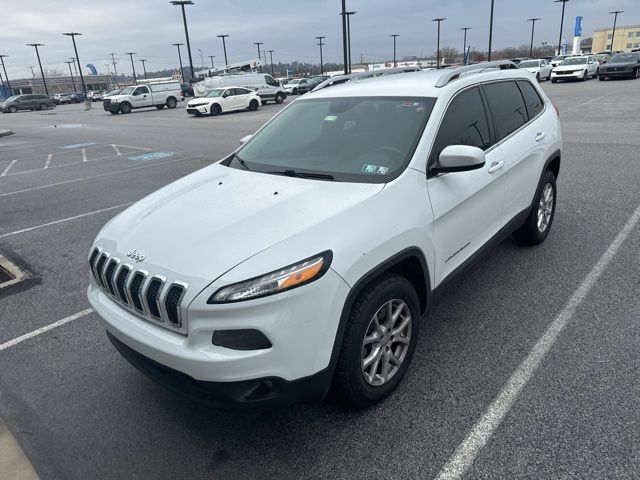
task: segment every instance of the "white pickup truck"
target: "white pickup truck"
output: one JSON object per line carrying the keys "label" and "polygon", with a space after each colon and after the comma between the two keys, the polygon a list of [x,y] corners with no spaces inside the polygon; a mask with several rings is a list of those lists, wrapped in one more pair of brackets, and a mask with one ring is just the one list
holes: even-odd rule
{"label": "white pickup truck", "polygon": [[118,95],[114,95],[104,99],[103,104],[104,110],[114,114],[121,113],[125,114],[129,113],[134,109],[154,106],[158,109],[167,108],[172,109],[176,107],[178,102],[183,100],[180,84],[177,80],[167,82],[152,82],[126,87]]}

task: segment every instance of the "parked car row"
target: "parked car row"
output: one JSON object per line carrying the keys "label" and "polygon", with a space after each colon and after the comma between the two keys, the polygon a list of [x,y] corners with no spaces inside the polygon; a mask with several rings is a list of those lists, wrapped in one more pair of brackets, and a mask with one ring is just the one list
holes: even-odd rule
{"label": "parked car row", "polygon": [[23,94],[21,95],[14,95],[8,98],[1,103],[0,104],[0,110],[4,113],[14,113],[20,110],[47,110],[55,108],[56,104],[52,98],[46,95],[34,94]]}

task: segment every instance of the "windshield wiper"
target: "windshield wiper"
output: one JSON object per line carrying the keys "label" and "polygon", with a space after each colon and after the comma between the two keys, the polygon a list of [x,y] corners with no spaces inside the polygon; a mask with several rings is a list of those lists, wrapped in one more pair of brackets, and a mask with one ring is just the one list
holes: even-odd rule
{"label": "windshield wiper", "polygon": [[245,161],[241,158],[234,152],[233,154],[233,158],[237,159],[238,162],[247,170],[251,171],[251,170],[247,165]]}
{"label": "windshield wiper", "polygon": [[333,175],[316,173],[300,172],[291,169],[287,169],[282,171],[271,171],[265,172],[269,174],[288,176],[299,178],[324,180],[333,181],[334,179]]}

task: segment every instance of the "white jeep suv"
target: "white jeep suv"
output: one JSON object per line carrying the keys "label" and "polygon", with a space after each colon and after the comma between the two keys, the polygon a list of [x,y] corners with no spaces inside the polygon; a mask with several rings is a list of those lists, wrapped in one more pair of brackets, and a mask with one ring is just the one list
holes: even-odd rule
{"label": "white jeep suv", "polygon": [[87,295],[117,349],[142,372],[176,391],[214,405],[269,406],[323,398],[332,383],[353,404],[366,407],[388,396],[403,378],[415,350],[422,316],[432,308],[437,293],[466,265],[489,246],[512,234],[525,246],[544,242],[553,223],[562,142],[558,113],[529,72],[519,71],[508,61],[448,69],[405,73],[352,81],[317,90],[284,108],[234,153],[151,194],[112,219],[97,236],[88,258],[92,273]]}

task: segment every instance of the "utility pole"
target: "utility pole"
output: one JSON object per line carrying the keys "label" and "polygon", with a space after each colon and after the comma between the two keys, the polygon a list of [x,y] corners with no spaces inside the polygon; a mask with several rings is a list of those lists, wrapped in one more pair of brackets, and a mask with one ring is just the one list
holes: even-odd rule
{"label": "utility pole", "polygon": [[470,27],[462,27],[464,28],[459,29],[464,31],[463,51],[463,62],[465,66],[467,63],[467,31],[472,28]]}
{"label": "utility pole", "polygon": [[75,82],[72,71],[71,66],[71,64],[75,63],[75,60],[69,60],[64,62],[68,64],[68,66],[70,73],[70,77],[72,82],[74,93],[75,94],[77,93],[76,88]]}
{"label": "utility pole", "polygon": [[32,78],[35,79],[34,67],[31,65],[30,65],[27,67],[31,70],[32,76]]}
{"label": "utility pole", "polygon": [[207,57],[209,57],[211,61],[211,65],[212,69],[216,68],[214,66],[214,61],[215,55],[210,55]]}
{"label": "utility pole", "polygon": [[170,3],[173,5],[181,5],[184,26],[188,53],[189,63],[190,63],[191,81],[195,77],[193,64],[188,31],[186,17],[185,9],[185,5],[192,5],[195,3],[190,0],[172,0]]}
{"label": "utility pole", "polygon": [[562,38],[562,34],[564,17],[565,9],[565,4],[570,0],[554,0],[555,3],[562,3],[562,8],[561,19],[559,36],[558,45],[558,49],[557,54],[560,55],[561,50]]}
{"label": "utility pole", "polygon": [[116,66],[115,53],[111,53],[110,55],[112,58],[112,62],[114,69],[115,76],[116,80],[116,85],[118,82],[118,74]]}
{"label": "utility pole", "polygon": [[488,54],[487,61],[491,61],[492,45],[493,20],[494,12],[494,0],[491,0],[490,17],[489,39]]}
{"label": "utility pole", "polygon": [[271,73],[272,76],[274,76],[273,56],[274,51],[275,50],[268,50],[268,51],[270,55]]}
{"label": "utility pole", "polygon": [[225,34],[220,34],[222,35],[217,35],[218,38],[222,38],[224,55],[225,61],[225,71],[228,64],[227,52],[226,48],[226,44],[225,39],[229,37],[229,35]]}
{"label": "utility pole", "polygon": [[44,44],[36,43],[29,43],[31,44],[27,44],[27,46],[32,46],[35,48],[39,65],[42,76],[45,92],[46,95],[49,95],[48,88],[46,82],[46,80],[42,66],[41,59],[40,59],[38,47],[40,46],[44,46]]}
{"label": "utility pole", "polygon": [[325,74],[324,73],[323,66],[323,53],[322,48],[325,44],[321,41],[327,37],[323,36],[317,36],[316,39],[319,40],[319,43],[317,44],[320,48],[320,59],[321,75]]}
{"label": "utility pole", "polygon": [[142,59],[138,60],[141,61],[143,66],[144,78],[147,79],[147,74],[146,69],[145,62],[149,60],[146,59]]}
{"label": "utility pole", "polygon": [[2,66],[7,84],[8,94],[8,96],[12,96],[12,91],[9,80],[7,75],[5,66],[4,62],[4,58],[9,56],[7,55],[0,55],[0,62]]}
{"label": "utility pole", "polygon": [[175,43],[171,45],[177,46],[178,52],[179,61],[180,69],[180,74],[182,78],[182,82],[185,82],[184,75],[183,66],[181,56],[180,46],[185,45],[181,43]]}
{"label": "utility pole", "polygon": [[262,72],[262,62],[260,46],[264,43],[262,42],[254,42],[253,44],[257,46],[258,50],[258,58],[260,62],[260,67],[259,71]]}
{"label": "utility pole", "polygon": [[440,67],[440,26],[441,22],[445,20],[447,18],[436,18],[431,21],[436,22],[437,22],[437,63],[436,68],[439,69]]}
{"label": "utility pole", "polygon": [[82,35],[81,33],[73,32],[61,33],[66,36],[70,36],[72,39],[74,50],[76,56],[75,59],[77,63],[81,80],[84,95],[85,99],[84,106],[85,110],[88,110],[92,108],[91,101],[87,97],[86,85],[84,81],[84,78],[82,73],[82,69],[77,50],[75,39],[76,36]]}
{"label": "utility pole", "polygon": [[396,55],[396,38],[400,35],[398,34],[392,34],[389,36],[393,37],[393,60],[394,68],[398,67],[397,66]]}
{"label": "utility pole", "polygon": [[541,19],[539,18],[529,18],[531,19],[527,19],[527,21],[531,21],[532,23],[531,37],[530,48],[529,57],[532,58],[534,34],[535,22]]}
{"label": "utility pole", "polygon": [[[616,28],[617,17],[619,13],[623,13],[623,11],[612,11],[608,13],[614,15],[614,21],[612,33],[611,46],[610,50],[613,51],[614,47],[615,30]],[[606,40],[605,42],[605,50],[606,48]]]}
{"label": "utility pole", "polygon": [[349,73],[348,66],[348,60],[347,37],[347,28],[346,23],[347,19],[346,10],[346,0],[342,0],[341,5],[342,3],[341,17],[342,15],[343,45],[343,51],[344,73],[345,75]]}
{"label": "utility pole", "polygon": [[126,52],[126,54],[130,56],[131,63],[132,67],[133,77],[135,83],[137,86],[137,79],[135,71],[134,61],[133,60],[133,55],[136,53],[134,52]]}

